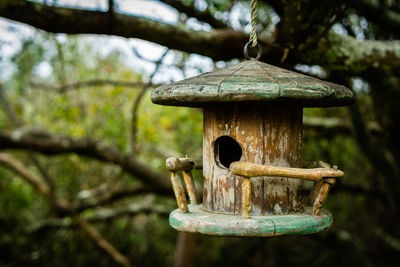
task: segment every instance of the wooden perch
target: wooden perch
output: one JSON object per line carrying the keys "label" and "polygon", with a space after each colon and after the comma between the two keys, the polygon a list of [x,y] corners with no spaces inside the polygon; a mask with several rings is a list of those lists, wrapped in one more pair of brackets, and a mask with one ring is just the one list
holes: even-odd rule
{"label": "wooden perch", "polygon": [[232,174],[241,176],[246,177],[271,176],[283,177],[315,181],[319,181],[326,177],[341,177],[345,175],[342,171],[328,168],[320,168],[308,169],[296,168],[280,167],[268,166],[247,162],[233,162],[230,166],[230,170]]}
{"label": "wooden perch", "polygon": [[312,197],[313,206],[312,215],[317,216],[329,193],[330,186],[335,183],[335,178],[344,176],[343,172],[339,170],[334,166],[333,168],[328,167],[331,165],[321,162],[320,164],[327,167],[309,169],[280,167],[268,166],[247,162],[233,162],[230,166],[230,170],[232,174],[241,176],[243,177],[242,190],[242,218],[250,218],[251,204],[251,184],[250,179],[251,177],[266,176],[275,176],[315,181],[316,185],[313,190]]}
{"label": "wooden perch", "polygon": [[170,171],[172,172],[177,171],[190,171],[193,169],[202,169],[202,159],[193,159],[188,157],[182,158],[171,157],[166,160],[166,168]]}

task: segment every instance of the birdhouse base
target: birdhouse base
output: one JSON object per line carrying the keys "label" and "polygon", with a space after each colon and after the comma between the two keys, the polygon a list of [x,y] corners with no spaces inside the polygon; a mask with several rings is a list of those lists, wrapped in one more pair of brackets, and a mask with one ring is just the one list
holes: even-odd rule
{"label": "birdhouse base", "polygon": [[333,220],[330,212],[326,210],[322,209],[318,216],[311,215],[311,208],[306,208],[302,214],[275,215],[253,216],[250,218],[244,218],[239,215],[228,215],[209,212],[202,210],[202,205],[188,205],[189,213],[182,213],[178,208],[171,213],[169,219],[170,225],[174,228],[179,231],[217,236],[227,236],[260,237],[275,236],[297,234],[309,234],[318,232],[326,229],[331,226]]}

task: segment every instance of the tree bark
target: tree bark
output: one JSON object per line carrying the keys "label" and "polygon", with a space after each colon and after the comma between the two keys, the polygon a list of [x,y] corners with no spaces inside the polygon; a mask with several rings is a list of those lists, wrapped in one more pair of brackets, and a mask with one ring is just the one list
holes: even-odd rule
{"label": "tree bark", "polygon": [[[229,60],[235,58],[242,58],[242,50],[244,45],[248,40],[247,34],[229,29],[219,29],[208,32],[192,30],[181,25],[172,25],[145,18],[116,13],[111,16],[106,12],[75,9],[44,5],[40,3],[21,0],[3,0],[0,6],[0,16],[9,19],[25,23],[48,32],[74,34],[102,34],[115,35],[130,38],[138,38],[159,44],[174,49],[199,54],[210,57],[216,60]],[[352,37],[337,34],[328,30],[326,35],[320,36],[316,45],[308,46],[308,39],[303,43],[298,44],[300,52],[289,53],[287,63],[317,64],[328,69],[345,70],[355,75],[362,73],[368,70],[386,69],[399,70],[400,62],[400,41],[374,41],[368,40],[360,41]],[[263,58],[272,63],[278,63],[286,49],[272,39],[258,38],[263,48]]]}
{"label": "tree bark", "polygon": [[11,133],[5,132],[0,132],[0,150],[12,149],[16,149],[39,152],[48,155],[56,155],[70,153],[76,153],[76,154],[119,165],[123,169],[148,185],[152,186],[155,192],[160,192],[173,195],[167,174],[158,173],[150,169],[143,164],[138,162],[130,155],[119,150],[115,147],[104,145],[97,141],[87,138],[77,139],[66,136],[59,136],[42,131],[36,133],[20,131],[17,130]]}

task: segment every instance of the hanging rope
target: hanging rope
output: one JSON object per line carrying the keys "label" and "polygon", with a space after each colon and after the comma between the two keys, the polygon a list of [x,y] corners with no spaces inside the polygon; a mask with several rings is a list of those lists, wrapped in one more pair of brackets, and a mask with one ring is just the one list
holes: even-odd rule
{"label": "hanging rope", "polygon": [[257,46],[257,35],[256,31],[257,17],[257,0],[251,0],[251,21],[252,29],[249,41],[251,42],[251,47],[253,47]]}
{"label": "hanging rope", "polygon": [[[244,48],[244,54],[245,58],[249,60],[253,59],[258,60],[260,59],[262,54],[262,50],[260,45],[257,41],[256,25],[257,23],[257,0],[251,0],[251,24],[252,28],[249,40],[246,44]],[[257,56],[253,58],[249,56],[249,47],[257,47],[258,51]]]}

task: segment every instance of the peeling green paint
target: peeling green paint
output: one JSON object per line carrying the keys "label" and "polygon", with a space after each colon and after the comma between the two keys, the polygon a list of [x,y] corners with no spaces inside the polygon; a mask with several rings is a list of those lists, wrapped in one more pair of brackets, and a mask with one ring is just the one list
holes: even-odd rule
{"label": "peeling green paint", "polygon": [[346,87],[324,81],[257,61],[246,61],[237,65],[210,73],[206,73],[193,78],[188,79],[156,88],[152,92],[151,98],[154,103],[166,105],[195,106],[201,106],[206,103],[225,102],[235,102],[258,101],[262,102],[286,100],[292,100],[303,103],[304,106],[340,106],[350,104],[353,100],[353,93]]}
{"label": "peeling green paint", "polygon": [[249,219],[245,219],[238,215],[226,215],[213,213],[201,210],[201,205],[189,205],[190,213],[183,214],[177,209],[170,214],[170,225],[177,230],[186,232],[197,233],[220,236],[273,236],[297,234],[309,234],[319,232],[324,230],[331,226],[333,220],[331,214],[325,210],[321,210],[320,216],[312,216],[310,212],[311,208],[306,208],[304,213],[300,214],[277,215],[257,216],[253,216]]}
{"label": "peeling green paint", "polygon": [[[170,225],[174,225],[175,227],[179,227],[183,224],[182,221],[179,220],[172,216],[171,217],[172,213],[171,212],[169,219]],[[184,214],[186,215],[190,214],[188,213]]]}

